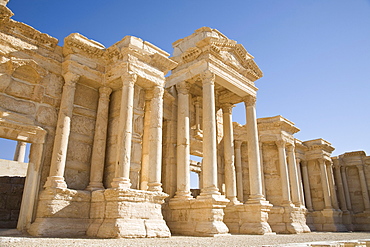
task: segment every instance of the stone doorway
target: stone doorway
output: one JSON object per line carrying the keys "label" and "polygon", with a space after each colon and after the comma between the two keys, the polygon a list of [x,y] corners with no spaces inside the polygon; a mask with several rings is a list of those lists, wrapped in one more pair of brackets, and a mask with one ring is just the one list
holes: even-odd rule
{"label": "stone doorway", "polygon": [[29,143],[0,138],[0,228],[7,228],[9,229],[16,228],[18,220],[21,203],[28,165],[28,157],[30,145]]}

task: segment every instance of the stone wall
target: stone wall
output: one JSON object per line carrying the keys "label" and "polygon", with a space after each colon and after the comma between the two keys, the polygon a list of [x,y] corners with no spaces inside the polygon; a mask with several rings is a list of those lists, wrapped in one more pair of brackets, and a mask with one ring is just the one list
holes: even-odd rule
{"label": "stone wall", "polygon": [[16,228],[21,204],[24,185],[25,181],[25,177],[11,177],[5,176],[0,178],[0,228]]}

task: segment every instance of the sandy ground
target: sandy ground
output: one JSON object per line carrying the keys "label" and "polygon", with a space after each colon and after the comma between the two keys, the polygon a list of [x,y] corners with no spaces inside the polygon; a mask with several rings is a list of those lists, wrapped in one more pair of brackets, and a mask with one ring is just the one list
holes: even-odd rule
{"label": "sandy ground", "polygon": [[14,230],[0,230],[0,247],[17,246],[25,247],[48,246],[101,246],[105,247],[116,246],[187,246],[271,246],[308,246],[308,243],[319,242],[318,244],[329,244],[335,241],[347,242],[353,240],[368,240],[370,245],[370,232],[342,233],[325,233],[319,232],[291,235],[280,234],[274,235],[236,235],[220,236],[211,238],[205,237],[195,237],[173,236],[167,239],[102,239],[80,238],[40,238],[23,235]]}

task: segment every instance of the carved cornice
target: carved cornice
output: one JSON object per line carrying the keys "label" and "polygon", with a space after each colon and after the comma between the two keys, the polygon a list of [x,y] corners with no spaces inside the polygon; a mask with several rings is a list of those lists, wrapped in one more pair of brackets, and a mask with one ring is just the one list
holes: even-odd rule
{"label": "carved cornice", "polygon": [[74,33],[67,36],[64,40],[64,48],[72,48],[70,49],[76,48],[86,53],[90,56],[100,58],[104,55],[105,51],[105,47],[101,44],[95,41],[89,39],[85,37],[78,33]]}
{"label": "carved cornice", "polygon": [[4,5],[0,5],[0,22],[4,20],[10,19],[14,14],[11,10]]}
{"label": "carved cornice", "polygon": [[1,22],[0,28],[4,30],[6,32],[14,37],[24,40],[30,43],[49,50],[53,50],[57,47],[58,41],[56,38],[52,37],[45,33],[43,33],[26,24],[9,19],[9,20],[2,23]]}

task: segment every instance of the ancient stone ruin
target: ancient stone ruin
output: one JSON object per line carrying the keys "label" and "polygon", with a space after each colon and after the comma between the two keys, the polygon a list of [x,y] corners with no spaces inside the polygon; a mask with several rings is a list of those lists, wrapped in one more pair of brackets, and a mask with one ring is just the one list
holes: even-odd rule
{"label": "ancient stone ruin", "polygon": [[[296,233],[315,231],[370,231],[370,158],[362,151],[346,153],[337,157],[330,157],[334,148],[328,141],[321,139],[301,141],[293,137],[299,130],[292,122],[281,116],[256,119],[255,101],[257,89],[254,82],[263,75],[253,58],[242,45],[230,39],[217,30],[205,27],[199,29],[189,36],[175,42],[172,56],[149,42],[128,35],[108,48],[75,32],[64,39],[64,46],[58,46],[58,40],[23,23],[11,19],[13,13],[6,6],[7,1],[0,1],[0,138],[15,140],[19,143],[14,161],[0,161],[1,182],[0,224],[30,233],[35,236],[52,236],[67,237],[87,235],[102,238],[137,237],[168,237],[172,234],[195,236],[213,236],[231,233],[247,234]],[[6,203],[11,188],[19,188],[19,179],[9,179],[21,172],[25,178],[23,195],[19,203],[20,209],[10,209],[12,203]],[[232,107],[239,103],[245,103],[247,125],[232,122]],[[190,171],[199,174],[199,190],[190,190]],[[30,143],[31,147],[28,165],[24,161],[24,143]],[[191,157],[199,157],[199,162]],[[165,77],[170,70],[172,75]]]}

